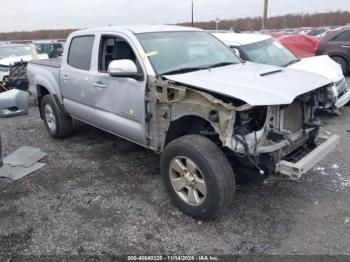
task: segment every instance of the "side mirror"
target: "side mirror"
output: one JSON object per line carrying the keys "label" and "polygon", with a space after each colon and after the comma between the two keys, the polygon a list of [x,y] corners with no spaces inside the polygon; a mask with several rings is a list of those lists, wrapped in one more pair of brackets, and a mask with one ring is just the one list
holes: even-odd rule
{"label": "side mirror", "polygon": [[234,52],[236,56],[240,57],[240,53],[239,49],[235,48],[231,48],[233,52]]}
{"label": "side mirror", "polygon": [[130,77],[134,78],[138,76],[139,76],[136,64],[131,60],[127,59],[123,59],[119,60],[115,60],[109,63],[108,70],[109,75],[117,77]]}

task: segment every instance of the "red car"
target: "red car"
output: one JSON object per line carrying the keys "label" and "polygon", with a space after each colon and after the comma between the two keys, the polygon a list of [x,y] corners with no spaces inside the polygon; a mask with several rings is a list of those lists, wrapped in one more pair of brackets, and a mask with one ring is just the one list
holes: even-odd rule
{"label": "red car", "polygon": [[328,32],[322,37],[318,48],[316,52],[317,55],[328,55],[341,66],[344,74],[348,73],[350,69],[350,27],[346,27],[338,30],[333,30]]}
{"label": "red car", "polygon": [[319,39],[318,37],[300,34],[296,34],[292,35],[288,35],[282,36],[277,38],[278,41],[297,57],[301,58],[306,57],[315,56],[315,52],[319,44]]}

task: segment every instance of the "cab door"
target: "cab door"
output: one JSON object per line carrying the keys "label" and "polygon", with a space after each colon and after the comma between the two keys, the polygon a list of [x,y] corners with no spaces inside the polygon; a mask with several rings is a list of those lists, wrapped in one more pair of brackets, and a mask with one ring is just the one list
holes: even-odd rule
{"label": "cab door", "polygon": [[90,123],[92,118],[92,116],[86,108],[92,104],[92,98],[90,95],[90,87],[92,84],[92,79],[93,73],[91,70],[92,53],[95,40],[95,35],[82,35],[80,36],[76,36],[71,39],[69,49],[64,57],[60,70],[60,87],[65,108],[73,117],[77,118]]}
{"label": "cab door", "polygon": [[[145,104],[146,72],[143,66],[136,50],[131,41],[124,36],[116,34],[101,34],[97,37],[98,44],[95,44],[93,62],[91,73],[91,82],[89,87],[88,100],[91,113],[91,123],[105,130],[142,145],[146,145],[145,124]],[[136,78],[126,77],[113,77],[108,74],[108,66],[110,62],[118,59],[127,59],[131,60],[137,65],[140,76]]]}

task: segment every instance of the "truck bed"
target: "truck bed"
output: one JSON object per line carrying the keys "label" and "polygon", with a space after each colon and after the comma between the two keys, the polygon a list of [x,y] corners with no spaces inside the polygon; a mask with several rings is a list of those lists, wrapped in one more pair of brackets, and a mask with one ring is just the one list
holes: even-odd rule
{"label": "truck bed", "polygon": [[34,64],[46,66],[53,67],[57,67],[58,69],[61,65],[61,58],[56,58],[52,59],[48,59],[34,60],[33,60],[28,63]]}
{"label": "truck bed", "polygon": [[[48,59],[44,60],[35,60],[28,63],[27,70],[27,74],[30,85],[30,89],[33,94],[36,94],[37,89],[37,85],[41,85],[44,86],[54,94],[57,94],[60,98],[60,90],[59,88],[61,60],[59,59]],[[40,82],[43,80],[44,78],[44,82]]]}

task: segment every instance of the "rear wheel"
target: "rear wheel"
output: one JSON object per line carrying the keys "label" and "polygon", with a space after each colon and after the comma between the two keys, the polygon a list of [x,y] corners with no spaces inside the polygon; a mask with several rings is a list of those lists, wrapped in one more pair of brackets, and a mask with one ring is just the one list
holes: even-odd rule
{"label": "rear wheel", "polygon": [[207,138],[199,135],[187,135],[174,140],[169,143],[163,151],[160,164],[162,179],[172,201],[180,210],[196,219],[207,220],[213,219],[216,215],[227,208],[234,198],[235,190],[235,177],[231,166],[223,152],[217,145]]}
{"label": "rear wheel", "polygon": [[61,138],[71,133],[72,129],[72,121],[71,117],[65,115],[60,112],[57,107],[53,100],[53,98],[49,95],[45,95],[42,100],[41,103],[41,111],[46,128],[50,135],[56,138]]}
{"label": "rear wheel", "polygon": [[348,67],[347,63],[345,59],[339,56],[333,56],[332,59],[341,66],[343,73],[344,74],[346,74],[348,71]]}

